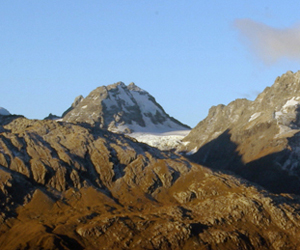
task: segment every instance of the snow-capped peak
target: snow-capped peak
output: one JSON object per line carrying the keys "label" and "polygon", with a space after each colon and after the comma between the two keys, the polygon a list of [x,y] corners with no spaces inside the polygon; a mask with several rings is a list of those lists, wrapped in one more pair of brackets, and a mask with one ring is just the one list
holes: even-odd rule
{"label": "snow-capped peak", "polygon": [[63,121],[89,123],[109,130],[115,132],[129,133],[134,132],[165,132],[177,130],[186,130],[190,128],[168,115],[149,93],[132,83],[127,86],[122,82],[119,82],[111,85],[99,87],[93,91],[77,105],[63,116]]}

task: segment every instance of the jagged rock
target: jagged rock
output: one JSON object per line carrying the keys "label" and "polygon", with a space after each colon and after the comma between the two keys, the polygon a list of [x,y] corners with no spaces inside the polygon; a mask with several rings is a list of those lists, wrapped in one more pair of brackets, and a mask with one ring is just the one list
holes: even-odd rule
{"label": "jagged rock", "polygon": [[68,113],[74,109],[84,98],[82,95],[77,96],[74,100],[74,101],[71,106],[72,107],[70,107],[62,114],[62,118],[63,117]]}
{"label": "jagged rock", "polygon": [[299,237],[300,229],[300,197],[289,195],[273,195],[246,181],[230,175],[216,172],[191,162],[176,153],[163,152],[132,140],[126,136],[112,133],[87,124],[80,125],[49,120],[30,120],[20,117],[0,120],[4,130],[0,135],[0,249],[7,249],[168,249],[297,249],[300,243]]}
{"label": "jagged rock", "polygon": [[300,156],[299,152],[300,112],[300,71],[293,73],[290,71],[276,79],[272,87],[268,87],[253,101],[242,99],[235,100],[227,105],[221,105],[211,108],[207,117],[196,126],[184,140],[181,150],[189,153],[192,160],[210,167],[220,169],[231,170],[249,180],[256,182],[274,192],[289,192],[300,194],[300,166],[299,162]]}

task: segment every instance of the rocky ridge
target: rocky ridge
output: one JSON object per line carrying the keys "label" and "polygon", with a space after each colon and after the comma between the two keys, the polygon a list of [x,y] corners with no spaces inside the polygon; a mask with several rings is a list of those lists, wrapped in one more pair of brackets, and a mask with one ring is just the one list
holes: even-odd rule
{"label": "rocky ridge", "polygon": [[212,168],[230,170],[249,180],[256,182],[274,192],[287,192],[300,194],[300,146],[299,134],[300,130],[300,71],[294,73],[290,71],[277,78],[272,86],[265,89],[253,102],[246,99],[239,99],[232,102],[227,105],[219,105],[211,108],[207,117],[197,125],[183,141],[185,145],[180,148],[189,154],[192,160]]}
{"label": "rocky ridge", "polygon": [[290,195],[273,195],[259,187],[233,176],[212,171],[200,165],[192,163],[180,155],[168,152],[162,152],[145,144],[138,143],[126,136],[115,134],[87,124],[82,125],[47,120],[41,121],[12,116],[2,116],[0,120],[0,196],[1,200],[0,229],[0,249],[198,249],[297,249],[300,243],[298,236],[300,232],[299,197]]}

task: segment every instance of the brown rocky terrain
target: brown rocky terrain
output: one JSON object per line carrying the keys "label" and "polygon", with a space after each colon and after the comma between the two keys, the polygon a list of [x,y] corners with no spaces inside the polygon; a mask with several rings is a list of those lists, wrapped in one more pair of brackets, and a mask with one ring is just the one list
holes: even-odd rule
{"label": "brown rocky terrain", "polygon": [[300,214],[300,198],[294,195],[275,195],[232,175],[213,171],[200,165],[189,162],[186,158],[174,153],[164,152],[133,140],[123,135],[115,134],[87,124],[77,125],[63,122],[31,120],[15,116],[0,116],[0,249],[182,249],[300,249]]}
{"label": "brown rocky terrain", "polygon": [[184,140],[185,146],[180,149],[186,152],[190,152],[190,157],[193,161],[215,169],[221,169],[230,170],[249,180],[257,183],[274,192],[279,193],[284,192],[289,193],[300,194],[300,142],[299,138],[300,126],[300,108],[300,71],[294,73],[290,71],[276,79],[275,83],[271,87],[267,87],[253,102],[246,99],[239,99],[232,102],[227,105],[219,105],[211,108],[207,117],[196,126]]}

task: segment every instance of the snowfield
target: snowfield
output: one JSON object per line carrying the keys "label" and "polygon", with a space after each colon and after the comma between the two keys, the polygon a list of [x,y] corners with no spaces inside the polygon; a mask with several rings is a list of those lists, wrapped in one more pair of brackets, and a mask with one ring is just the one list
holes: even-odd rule
{"label": "snowfield", "polygon": [[129,134],[127,135],[135,139],[140,142],[145,143],[153,147],[155,147],[161,150],[169,150],[174,149],[183,143],[181,140],[186,136],[187,136],[190,131],[191,130],[177,130],[179,131],[161,132],[150,132],[152,133],[137,132]]}

